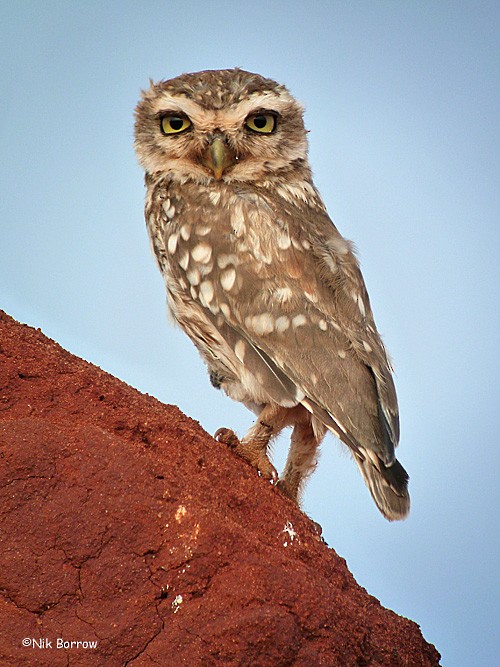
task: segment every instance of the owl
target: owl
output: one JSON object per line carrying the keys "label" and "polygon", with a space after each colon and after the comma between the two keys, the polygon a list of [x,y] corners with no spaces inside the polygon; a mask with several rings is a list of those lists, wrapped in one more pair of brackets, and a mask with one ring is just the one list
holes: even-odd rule
{"label": "owl", "polygon": [[[399,438],[398,408],[390,361],[376,328],[368,295],[351,242],[342,237],[330,219],[312,179],[302,107],[282,84],[238,68],[186,74],[150,85],[136,107],[135,150],[145,173],[146,193],[145,218],[154,254],[165,282],[169,312],[192,341],[206,363],[212,384],[257,413],[256,422],[241,440],[230,428],[220,428],[214,436],[231,448],[292,500],[299,503],[304,483],[317,464],[319,445],[329,430],[349,449],[380,512],[389,520],[403,519],[409,512],[408,475],[394,455]],[[280,478],[268,456],[270,442],[286,427],[292,428],[288,458]]]}

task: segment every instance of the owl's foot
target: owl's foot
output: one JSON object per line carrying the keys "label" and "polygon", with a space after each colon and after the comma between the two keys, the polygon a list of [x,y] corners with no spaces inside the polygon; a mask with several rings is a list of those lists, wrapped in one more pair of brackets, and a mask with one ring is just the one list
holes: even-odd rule
{"label": "owl's foot", "polygon": [[214,436],[217,441],[225,444],[235,451],[235,453],[259,471],[264,478],[271,480],[274,485],[278,479],[278,473],[266,454],[267,443],[264,444],[261,439],[247,440],[240,441],[232,429],[221,428],[217,430]]}
{"label": "owl's foot", "polygon": [[241,442],[236,435],[233,430],[223,427],[218,429],[214,435],[214,438],[219,442],[228,446],[233,449],[237,449],[238,446],[241,446]]}

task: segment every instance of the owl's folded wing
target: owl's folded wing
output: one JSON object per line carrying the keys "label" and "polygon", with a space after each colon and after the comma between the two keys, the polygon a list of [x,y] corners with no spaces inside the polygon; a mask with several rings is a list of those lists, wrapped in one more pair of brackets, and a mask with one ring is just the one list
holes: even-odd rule
{"label": "owl's folded wing", "polygon": [[389,362],[382,342],[376,330],[363,280],[355,258],[350,251],[338,252],[341,237],[328,220],[329,228],[336,236],[313,241],[309,253],[295,253],[292,246],[283,254],[281,266],[273,265],[274,273],[254,273],[248,264],[240,267],[241,288],[235,296],[223,290],[214,300],[226,302],[231,317],[213,316],[215,326],[246,367],[277,403],[287,406],[301,402],[355,452],[360,447],[377,455],[385,465],[391,465],[395,459],[394,450],[399,440],[399,424],[396,396]]}

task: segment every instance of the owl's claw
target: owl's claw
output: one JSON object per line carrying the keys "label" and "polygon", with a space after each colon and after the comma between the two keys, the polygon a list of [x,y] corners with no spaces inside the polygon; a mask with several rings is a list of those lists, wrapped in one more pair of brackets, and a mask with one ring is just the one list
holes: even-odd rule
{"label": "owl's claw", "polygon": [[263,455],[259,460],[257,465],[255,465],[259,472],[264,478],[269,479],[272,485],[275,486],[278,480],[278,472],[270,461],[267,455]]}
{"label": "owl's claw", "polygon": [[234,432],[230,429],[222,427],[218,429],[214,435],[214,437],[217,441],[230,447],[230,448],[237,449],[241,444],[238,438]]}
{"label": "owl's claw", "polygon": [[219,428],[213,437],[219,442],[228,446],[235,451],[238,456],[257,469],[261,476],[270,480],[273,485],[277,484],[278,478],[278,474],[262,447],[262,444],[252,441],[240,441],[232,429],[224,428]]}

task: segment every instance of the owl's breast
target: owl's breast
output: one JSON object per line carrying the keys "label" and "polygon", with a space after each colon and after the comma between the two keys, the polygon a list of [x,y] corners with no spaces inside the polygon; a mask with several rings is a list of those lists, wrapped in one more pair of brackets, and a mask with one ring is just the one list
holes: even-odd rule
{"label": "owl's breast", "polygon": [[201,301],[203,306],[216,310],[222,305],[215,296],[219,293],[235,296],[242,287],[243,275],[249,271],[255,275],[269,272],[272,264],[279,259],[276,255],[291,245],[289,235],[273,218],[272,211],[263,199],[250,192],[233,190],[227,187],[205,187],[186,184],[182,186],[159,187],[149,193],[146,208],[146,221],[154,253],[169,289]]}
{"label": "owl's breast", "polygon": [[209,348],[221,321],[234,321],[235,313],[229,301],[236,299],[242,286],[242,277],[239,271],[241,259],[241,243],[232,226],[229,210],[230,202],[216,189],[198,187],[188,184],[181,187],[159,187],[149,192],[146,205],[146,220],[153,250],[166,284],[168,305],[171,315],[201,349],[206,339]]}
{"label": "owl's breast", "polygon": [[168,308],[172,316],[194,343],[206,361],[211,371],[224,378],[223,388],[230,396],[245,403],[262,404],[270,400],[266,392],[245,366],[242,360],[242,343],[235,332],[242,327],[247,314],[245,304],[252,296],[252,291],[262,292],[262,286],[258,277],[258,266],[271,261],[260,242],[253,243],[252,224],[248,222],[248,214],[238,204],[238,198],[230,194],[225,198],[211,190],[200,190],[195,197],[187,188],[187,193],[163,189],[149,194],[146,210],[146,220],[153,250],[166,284]]}

